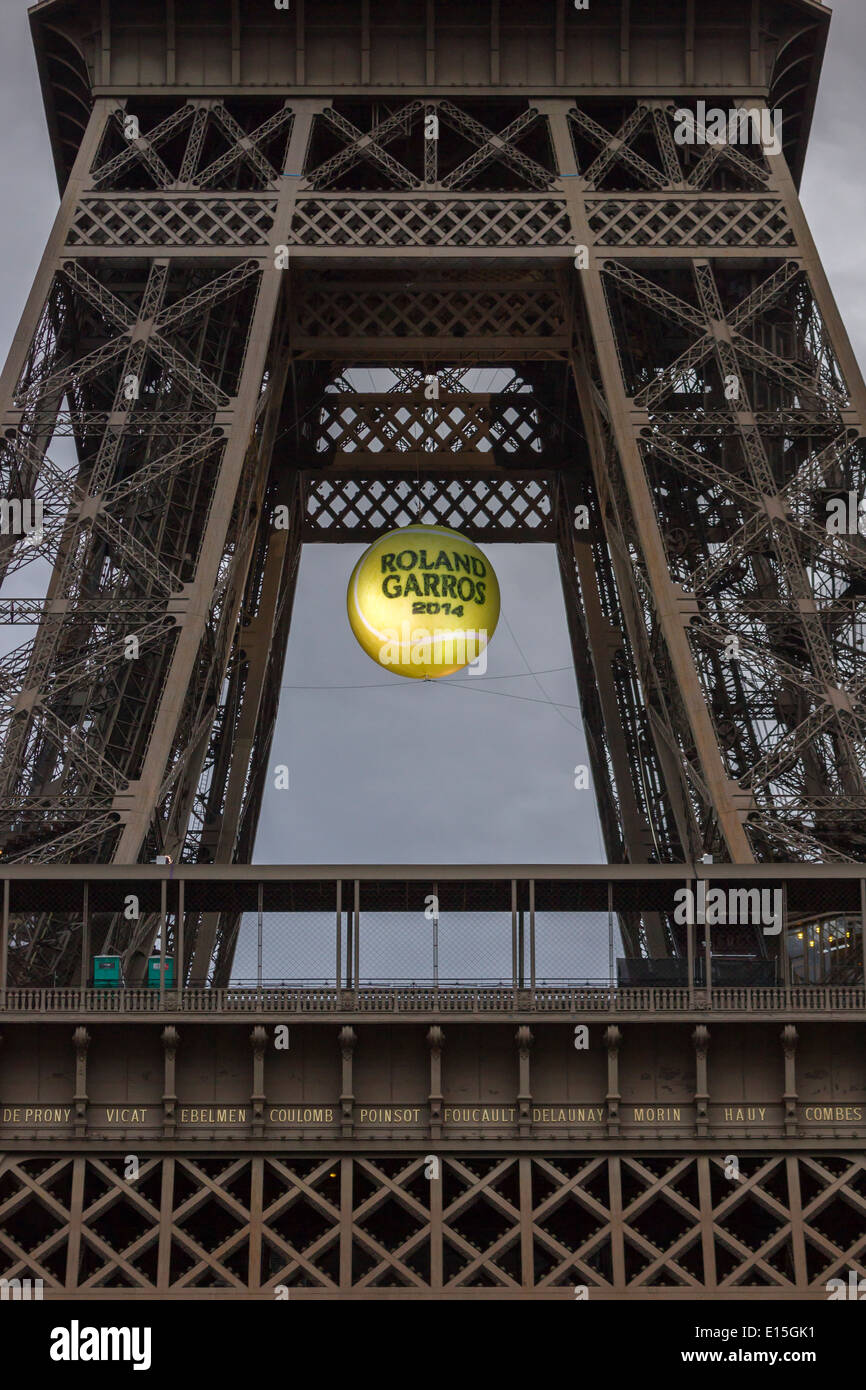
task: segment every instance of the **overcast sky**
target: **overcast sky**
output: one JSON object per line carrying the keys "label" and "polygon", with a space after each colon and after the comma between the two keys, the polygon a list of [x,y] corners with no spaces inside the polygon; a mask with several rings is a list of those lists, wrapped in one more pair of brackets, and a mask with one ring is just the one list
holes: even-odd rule
{"label": "overcast sky", "polygon": [[[407,681],[379,670],[356,645],[345,618],[345,590],[359,547],[309,547],[304,554],[272,763],[288,764],[291,788],[267,795],[256,854],[258,862],[304,863],[591,862],[603,858],[592,793],[574,789],[574,768],[586,760],[555,556],[550,546],[487,547],[500,580],[504,616],[490,650],[487,677],[434,683]],[[862,0],[838,0],[803,188],[805,208],[861,362],[866,358],[866,274],[862,231],[866,217],[866,170],[864,166],[866,11]],[[0,174],[0,345],[11,339],[56,208],[57,196],[24,6],[17,0],[0,0],[0,120],[4,157]]]}

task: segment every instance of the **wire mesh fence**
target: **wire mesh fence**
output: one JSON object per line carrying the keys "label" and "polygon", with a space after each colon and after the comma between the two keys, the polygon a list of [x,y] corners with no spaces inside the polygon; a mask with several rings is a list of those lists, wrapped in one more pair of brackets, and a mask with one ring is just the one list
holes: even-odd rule
{"label": "wire mesh fence", "polygon": [[400,984],[425,983],[434,980],[434,959],[436,947],[437,923],[434,917],[428,918],[423,911],[390,913],[373,911],[359,915],[358,979],[360,984]]}
{"label": "wire mesh fence", "polygon": [[510,913],[474,912],[459,913],[445,911],[438,920],[438,979],[440,983],[459,983],[483,985],[510,984],[512,980],[512,926]]}
{"label": "wire mesh fence", "polygon": [[611,959],[622,953],[617,922],[603,913],[530,912],[425,910],[354,912],[352,906],[337,919],[336,912],[274,912],[246,913],[242,916],[231,983],[235,985],[396,985],[428,984],[505,985],[609,983]]}
{"label": "wire mesh fence", "polygon": [[538,912],[535,916],[535,983],[540,984],[615,984],[614,961],[623,953],[622,940],[617,915],[604,912]]}
{"label": "wire mesh fence", "polygon": [[[171,880],[142,869],[141,874],[49,879],[16,877],[7,881],[0,954],[0,986],[92,987],[283,986],[345,989],[436,985],[505,988],[674,985],[682,987],[861,985],[863,981],[866,886],[853,877],[833,879],[818,869],[814,880],[793,877],[777,894],[783,909],[745,926],[731,914],[710,926],[697,911],[674,940],[673,950],[651,952],[632,927],[642,910],[670,915],[677,879],[611,879],[610,884],[594,879],[449,878],[437,883],[387,872],[374,879],[313,877],[259,880],[247,870],[230,879]],[[738,877],[731,898],[745,891]],[[225,957],[222,974],[212,963]]]}
{"label": "wire mesh fence", "polygon": [[[465,910],[443,909],[438,913],[422,905],[404,910],[357,910],[350,900],[338,917],[336,911],[249,911],[242,915],[231,981],[232,985],[358,986],[373,985],[503,985],[525,988],[548,985],[688,984],[686,956],[653,959],[628,955],[616,913],[593,911]],[[764,959],[733,952],[720,932],[711,933],[709,953],[713,984],[783,984],[786,970],[792,984],[854,982],[863,978],[862,939],[859,921],[841,914],[837,918],[793,923],[786,934],[787,968],[774,938],[768,938]],[[705,985],[707,977],[705,928],[697,927],[694,941],[693,984]],[[69,949],[75,950],[81,931],[73,922]],[[173,951],[176,932],[170,920],[166,950]]]}
{"label": "wire mesh fence", "polygon": [[336,942],[335,913],[263,911],[260,917],[258,913],[245,913],[241,920],[235,953],[232,984],[288,984],[312,986],[334,984],[336,971]]}

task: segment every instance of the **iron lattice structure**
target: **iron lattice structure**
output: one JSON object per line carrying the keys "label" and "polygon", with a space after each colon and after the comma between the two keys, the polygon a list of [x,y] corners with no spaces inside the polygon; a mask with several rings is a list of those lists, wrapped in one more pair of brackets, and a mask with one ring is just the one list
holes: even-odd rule
{"label": "iron lattice structure", "polygon": [[852,1227],[850,1211],[862,1209],[863,1154],[748,1155],[739,1185],[730,1186],[723,1156],[642,1152],[623,1155],[464,1153],[443,1158],[442,1184],[426,1180],[422,1155],[347,1157],[336,1152],[293,1155],[208,1154],[146,1155],[134,1183],[123,1178],[123,1157],[88,1155],[9,1156],[4,1162],[0,1244],[6,1278],[42,1278],[46,1290],[87,1297],[214,1297],[214,1291],[272,1298],[279,1284],[290,1287],[292,1299],[403,1290],[405,1296],[464,1298],[478,1292],[574,1298],[573,1286],[583,1285],[593,1298],[641,1299],[650,1290],[724,1300],[755,1297],[826,1296],[826,1282],[861,1268],[863,1237]]}
{"label": "iron lattice structure", "polygon": [[[590,13],[550,0],[527,14],[514,0],[467,6],[337,0],[284,12],[230,1],[43,0],[32,17],[63,201],[0,384],[2,491],[45,505],[42,534],[0,537],[4,577],[51,567],[45,596],[3,599],[2,618],[31,632],[0,664],[4,742],[0,759],[0,833],[6,861],[137,862],[165,853],[189,862],[250,862],[263,791],[302,542],[354,541],[408,519],[443,520],[476,539],[556,542],[607,851],[611,862],[863,858],[865,797],[864,540],[826,531],[826,498],[863,492],[866,391],[796,196],[829,14],[816,0],[730,0],[723,20],[691,0],[660,0],[645,17],[625,0],[597,0]],[[677,144],[675,111],[699,103],[782,109],[783,146]],[[31,980],[63,979],[72,968],[51,914],[43,916],[26,944]],[[235,922],[201,919],[197,971],[215,958],[225,979]],[[674,948],[662,920],[643,921],[651,954]],[[380,389],[364,390],[357,367],[380,368]]]}

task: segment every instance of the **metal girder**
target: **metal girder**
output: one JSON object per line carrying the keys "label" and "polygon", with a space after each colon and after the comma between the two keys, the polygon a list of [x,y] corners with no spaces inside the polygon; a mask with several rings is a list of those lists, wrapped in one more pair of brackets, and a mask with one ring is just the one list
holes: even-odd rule
{"label": "metal girder", "polygon": [[[815,495],[865,483],[861,384],[819,270],[782,156],[725,145],[691,149],[674,139],[674,103],[639,94],[616,105],[551,99],[498,103],[421,94],[385,104],[252,96],[241,104],[230,91],[141,115],[141,138],[123,145],[129,103],[106,100],[96,110],[0,394],[4,481],[45,501],[45,531],[30,548],[10,537],[2,561],[12,574],[43,553],[55,562],[46,600],[0,600],[0,618],[39,620],[36,635],[1,664],[7,726],[0,775],[6,853],[36,859],[83,853],[128,862],[157,852],[220,862],[252,854],[300,544],[305,537],[349,540],[420,507],[439,519],[458,482],[457,522],[471,534],[557,540],[587,724],[609,851],[637,864],[708,852],[741,862],[773,856],[787,827],[787,853],[850,858],[860,846],[866,715],[856,656],[866,619],[859,596],[866,546],[825,529]],[[218,913],[189,944],[198,977],[227,979],[238,919]],[[627,929],[655,955],[678,947],[664,919],[646,914]],[[365,393],[346,377],[355,362],[394,363],[394,388]],[[499,396],[467,389],[466,370],[496,362],[517,368]],[[75,439],[78,472],[57,468],[47,450],[55,432]],[[569,517],[586,490],[593,532],[572,535]],[[290,533],[275,532],[268,518],[278,496],[290,500]],[[190,207],[171,228],[154,206],[182,195]],[[284,435],[295,439],[289,472],[274,453]],[[421,395],[431,370],[440,383],[438,402]],[[275,245],[289,247],[289,271],[275,270]],[[584,245],[589,267],[572,269],[572,247]],[[742,669],[725,657],[730,638],[738,639]],[[265,223],[245,203],[269,198]],[[155,664],[148,680],[129,647]],[[586,632],[593,656],[577,661]],[[410,247],[412,272],[396,260]]]}
{"label": "metal girder", "polygon": [[305,182],[315,189],[326,188],[338,176],[362,160],[369,160],[384,170],[396,186],[409,189],[420,187],[420,180],[399,161],[389,154],[384,146],[398,136],[403,134],[423,110],[423,103],[418,101],[406,104],[384,120],[376,123],[367,135],[344,116],[330,107],[322,111],[321,119],[348,142],[347,147],[308,173]]}
{"label": "metal girder", "polygon": [[[159,146],[172,138],[192,120],[195,114],[194,108],[187,103],[168,116],[145,135],[133,140],[127,140],[127,148],[93,169],[92,174],[93,187],[97,187],[115,180],[138,160],[144,163],[155,178],[158,186],[169,187],[172,181],[171,172],[157,154]],[[125,139],[124,131],[125,111],[121,108],[114,111],[113,119],[120,129],[121,136]]]}
{"label": "metal girder", "polygon": [[476,175],[492,161],[499,160],[519,173],[530,185],[540,190],[548,189],[554,181],[551,173],[520,150],[513,142],[534,126],[539,117],[538,111],[531,107],[514,119],[497,134],[452,103],[444,100],[438,107],[439,115],[450,125],[477,145],[478,149],[442,180],[441,186],[446,189],[457,188]]}
{"label": "metal girder", "polygon": [[[821,821],[821,813],[805,792],[809,783],[838,780],[839,795],[862,785],[864,716],[843,629],[828,631],[829,577],[834,569],[855,583],[863,555],[846,537],[832,536],[807,504],[816,480],[858,479],[857,432],[851,429],[851,362],[842,377],[801,259],[788,253],[783,263],[758,272],[746,294],[711,250],[692,253],[694,285],[681,273],[664,273],[647,252],[645,268],[615,258],[606,247],[595,256],[608,289],[607,304],[618,354],[605,379],[607,399],[618,374],[627,406],[617,443],[633,438],[642,453],[642,468],[662,512],[682,513],[682,531],[666,534],[663,545],[680,585],[671,595],[664,640],[668,650],[676,649],[678,624],[692,647],[695,680],[687,704],[706,698],[717,720],[743,741],[734,760],[725,746],[728,790],[720,779],[711,799],[717,808],[727,800],[731,834],[738,818],[760,854],[763,810],[777,800],[790,817],[792,853],[823,845],[838,854],[841,821],[826,821],[829,840],[804,828]],[[644,177],[648,174],[621,152],[623,138],[646,127],[645,115],[638,111],[617,136],[573,112],[571,126],[604,150],[583,179],[596,185],[617,162]],[[753,702],[723,715],[724,673],[717,656],[732,637],[742,644],[742,660],[765,677],[761,699],[737,680],[737,699]],[[686,204],[689,171],[683,166],[677,183],[666,121],[656,109],[653,121],[670,198]],[[651,627],[660,619],[658,579],[647,551],[650,532],[644,527],[638,571]],[[767,157],[757,175],[777,191],[792,229],[799,220],[779,160]],[[670,361],[653,363],[648,329],[651,322],[674,342],[691,339]],[[686,480],[688,503],[666,504],[665,468],[672,463]],[[788,705],[796,689],[807,708],[768,716],[766,693]],[[738,390],[725,422],[717,408],[718,385],[736,382]],[[584,239],[585,217],[575,190],[570,201],[576,243]],[[782,793],[799,766],[806,781],[799,799]],[[753,601],[763,592],[772,603],[771,577],[784,603],[758,611]],[[600,307],[591,324],[598,344],[609,338]],[[790,325],[784,353],[776,349],[778,320]],[[797,346],[791,351],[791,333],[809,333]],[[687,567],[678,558],[684,553],[701,558]],[[757,172],[740,160],[732,159],[741,172]],[[693,182],[705,185],[706,163]],[[815,555],[828,576],[815,575]],[[724,305],[715,281],[726,284]],[[639,477],[630,486],[635,507]],[[778,844],[778,816],[771,835]],[[774,395],[783,408],[772,412]],[[592,285],[592,269],[581,282]]]}
{"label": "metal girder", "polygon": [[231,142],[230,149],[193,177],[190,182],[195,189],[216,184],[236,163],[247,161],[259,176],[264,187],[278,182],[281,173],[264,155],[259,146],[288,125],[293,118],[292,109],[287,106],[272,115],[248,135],[234,118],[228,108],[223,103],[215,103],[211,109],[214,120],[223,130]]}

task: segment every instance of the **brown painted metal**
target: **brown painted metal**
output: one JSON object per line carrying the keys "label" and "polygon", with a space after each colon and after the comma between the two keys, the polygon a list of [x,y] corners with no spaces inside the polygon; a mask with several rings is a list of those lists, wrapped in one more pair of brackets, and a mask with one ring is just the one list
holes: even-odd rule
{"label": "brown painted metal", "polygon": [[[270,1023],[213,1035],[214,1021],[187,1019],[181,1029],[95,1023],[87,1029],[44,1023],[38,1050],[27,1027],[4,1021],[0,1239],[0,1276],[44,1279],[46,1297],[120,1295],[272,1297],[281,1283],[299,1297],[464,1296],[573,1297],[576,1284],[595,1298],[689,1297],[826,1299],[826,1280],[862,1270],[862,1197],[866,1098],[837,1026],[819,1018],[781,1029],[769,1020],[690,1026],[636,1018],[604,1031],[593,1024],[587,1051],[574,1050],[570,1023],[536,1016],[530,1025],[446,1020],[444,1029],[420,1020],[399,1035],[368,1022],[349,1027],[293,1026],[291,1055],[274,1051]],[[216,1048],[221,1059],[219,1088],[201,1094],[201,1057]],[[66,1054],[75,1059],[75,1097],[57,1090]],[[647,1070],[647,1058],[665,1059],[664,1082]],[[136,1096],[117,1095],[122,1076]],[[139,1166],[136,1177],[126,1171],[132,1153]]]}
{"label": "brown painted metal", "polygon": [[[560,549],[573,639],[588,619],[592,660],[581,671],[590,745],[600,788],[608,853],[635,863],[709,854],[734,860],[861,857],[864,713],[854,663],[858,608],[826,599],[860,571],[857,547],[830,548],[819,580],[798,556],[818,543],[818,526],[801,514],[810,487],[858,481],[864,388],[802,216],[789,166],[799,172],[827,25],[823,6],[788,3],[734,6],[726,76],[713,95],[770,104],[786,90],[784,154],[751,158],[734,146],[689,151],[673,142],[672,108],[696,97],[695,77],[716,41],[711,19],[688,9],[680,54],[618,4],[600,2],[589,17],[550,2],[528,16],[507,3],[457,36],[447,11],[405,17],[403,62],[419,61],[415,90],[394,94],[381,11],[346,0],[343,19],[358,41],[358,70],[346,50],[320,93],[329,32],[304,8],[250,26],[241,10],[213,7],[222,75],[188,66],[189,23],[170,12],[144,59],[134,45],[137,17],[114,0],[98,7],[37,6],[32,17],[51,120],[71,96],[54,78],[63,53],[97,98],[73,169],[67,134],[54,140],[59,167],[70,167],[60,214],[4,378],[7,465],[18,487],[42,486],[62,518],[43,544],[56,569],[35,642],[6,662],[7,740],[0,769],[7,859],[151,860],[155,854],[223,863],[250,857],[275,711],[274,675],[287,639],[298,538],[361,539],[391,515],[431,514],[456,478],[473,504],[458,520],[476,538],[563,539],[577,498],[589,508],[593,529],[573,559]],[[238,923],[205,921],[195,950],[196,970],[226,977]],[[56,426],[74,435],[84,463],[75,489],[41,458]],[[394,363],[399,389],[384,398],[345,386],[353,362]],[[515,382],[497,397],[466,392],[461,372],[477,363],[514,365]],[[761,694],[718,660],[719,645],[734,635],[762,670]],[[615,33],[618,62],[586,85],[582,53]],[[703,390],[706,422],[677,402],[677,357]],[[674,948],[663,922],[633,923],[656,955]],[[716,399],[717,371],[741,378],[740,410]],[[35,973],[62,969],[47,921]],[[123,653],[130,635],[148,655],[148,681]],[[147,379],[157,398],[126,400],[129,375]],[[108,562],[104,596],[80,576]],[[17,599],[4,607],[10,622],[41,613]],[[448,385],[434,402],[420,388],[430,371]],[[656,362],[656,379],[636,384],[634,362]],[[296,443],[289,487],[281,442],[287,432]],[[290,530],[276,532],[266,518],[283,502]],[[537,31],[530,71],[518,33]],[[655,86],[633,80],[655,53]],[[575,246],[587,247],[587,269],[573,270]],[[127,118],[139,120],[140,138],[123,137]],[[158,487],[163,505],[142,528]],[[88,334],[70,333],[71,307]],[[169,104],[151,112],[154,85]],[[146,948],[147,922],[129,949]]]}
{"label": "brown painted metal", "polygon": [[[9,497],[45,501],[46,534],[28,547],[0,536],[3,575],[47,559],[54,569],[46,598],[0,600],[2,622],[36,624],[35,637],[0,662],[0,846],[3,850],[0,1105],[69,1109],[69,1124],[2,1122],[0,1269],[45,1280],[48,1296],[272,1297],[282,1281],[295,1297],[569,1297],[584,1283],[595,1297],[824,1298],[826,1278],[860,1267],[864,1132],[855,1033],[863,1024],[866,684],[862,677],[862,543],[826,534],[824,496],[866,489],[866,390],[797,198],[830,12],[815,0],[730,0],[724,12],[685,0],[662,26],[627,1],[462,4],[353,0],[276,9],[209,0],[207,45],[187,7],[116,0],[43,0],[30,13],[62,203],[0,383],[0,482]],[[253,857],[302,542],[359,540],[418,517],[457,525],[475,539],[555,543],[609,866],[245,868]],[[493,902],[512,932],[513,981],[498,988],[364,986],[359,975],[367,898],[401,911],[431,887],[446,902]],[[781,957],[778,987],[734,987],[715,980],[711,932],[672,922],[677,887],[733,882],[783,888],[782,940],[749,949]],[[685,985],[552,987],[536,979],[544,910],[617,912],[630,954],[686,959]],[[230,988],[240,916],[280,900],[293,912],[336,911],[333,986]],[[698,102],[784,109],[781,153],[677,145],[672,112]],[[838,976],[798,984],[783,941],[833,911],[862,935]],[[158,929],[181,964],[180,990],[86,988],[89,955],[111,944],[136,983]],[[315,1093],[335,1128],[277,1134],[267,1112]],[[284,1089],[268,1030],[287,1015],[309,1086]],[[199,1049],[221,1049],[231,1094],[190,1090]],[[514,1124],[455,1133],[456,1104],[514,1108]],[[360,1115],[397,1097],[424,1123],[372,1133]],[[153,1111],[157,1123],[120,1129],[98,1112],[124,1099]],[[246,1110],[231,1135],[188,1119],[212,1103]],[[558,1132],[539,1116],[571,1097],[594,1115]],[[504,390],[468,391],[466,373],[477,366],[513,370]],[[49,460],[54,435],[73,438],[80,463],[74,479]],[[390,370],[394,388],[364,392],[351,373],[356,365]],[[678,1108],[679,1120],[636,1128],[635,1107]],[[120,1158],[134,1143],[142,1173],[128,1182]],[[574,1019],[590,1024],[589,1053],[573,1048]],[[661,1070],[675,1078],[676,1106],[657,1091]],[[142,1048],[149,1070],[119,1091]],[[741,1182],[724,1176],[731,1152],[741,1155]],[[124,894],[140,898],[139,919],[125,920]],[[770,1118],[729,1121],[740,1103]]]}

